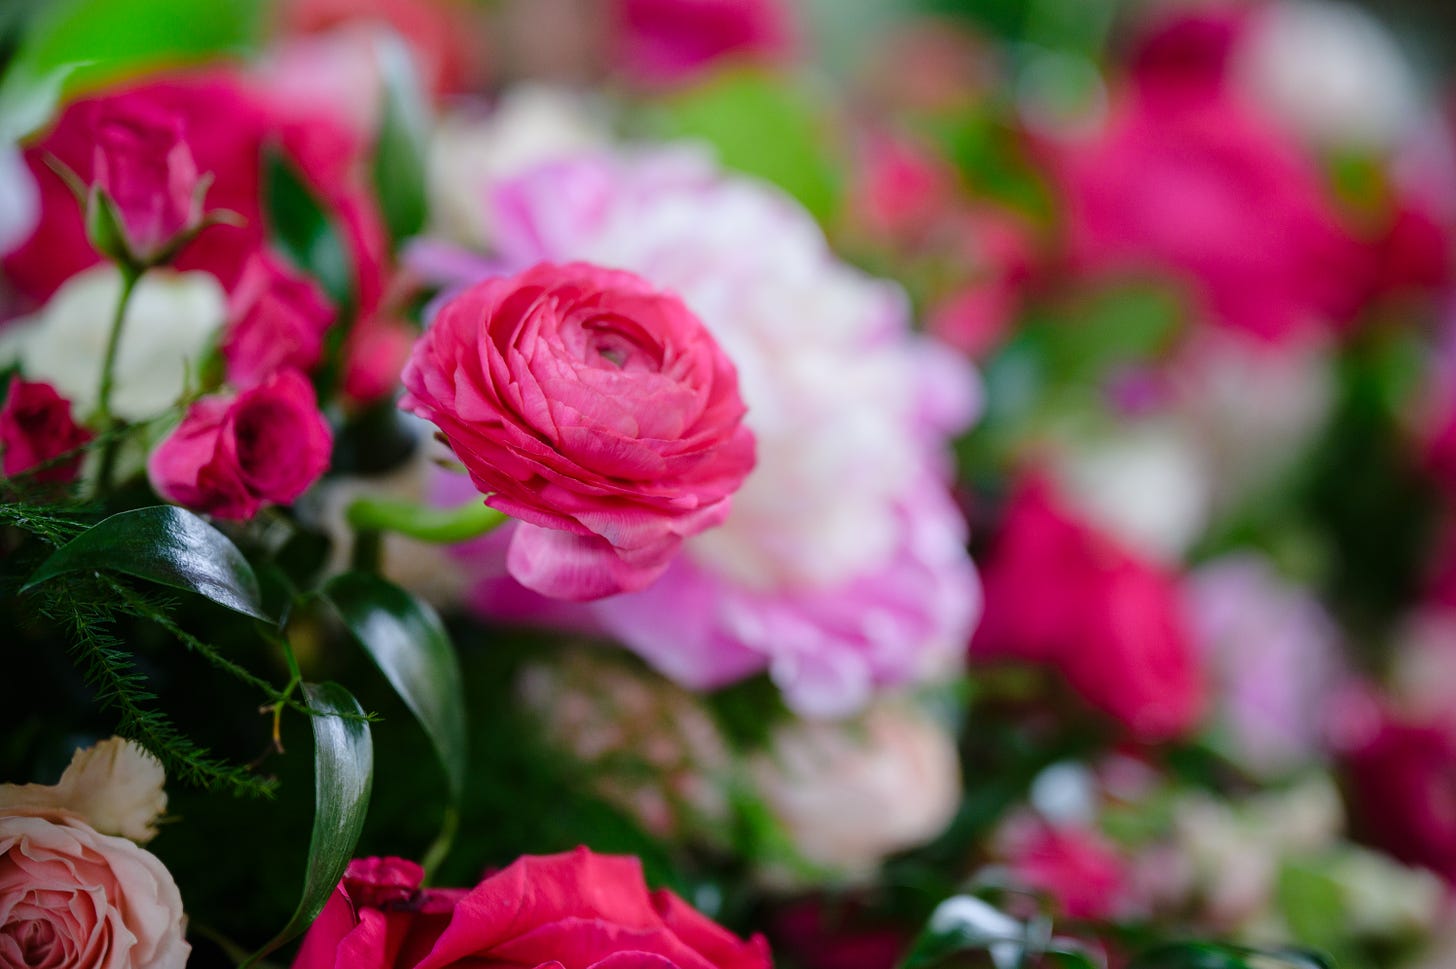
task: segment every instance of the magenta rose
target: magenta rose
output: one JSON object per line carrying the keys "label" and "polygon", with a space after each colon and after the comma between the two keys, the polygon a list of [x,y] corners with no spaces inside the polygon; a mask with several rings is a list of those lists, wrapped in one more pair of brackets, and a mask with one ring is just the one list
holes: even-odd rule
{"label": "magenta rose", "polygon": [[[14,476],[30,470],[79,447],[92,439],[92,433],[76,423],[72,415],[70,402],[60,396],[49,383],[31,382],[15,377],[11,382],[0,416],[0,466],[6,476]],[[82,456],[78,454],[34,472],[33,480],[39,483],[69,482],[75,478]]]}
{"label": "magenta rose", "polygon": [[229,299],[229,324],[221,346],[230,383],[244,387],[257,383],[282,368],[311,369],[320,359],[324,336],[334,317],[333,308],[317,284],[269,254],[261,252],[251,257]]}
{"label": "magenta rose", "polygon": [[[286,116],[268,102],[236,71],[216,71],[164,74],[72,102],[61,113],[53,128],[23,154],[40,192],[41,216],[32,235],[2,260],[6,279],[27,299],[42,303],[67,279],[101,260],[86,238],[81,210],[59,176],[48,167],[45,159],[52,154],[88,184],[98,180],[96,135],[114,123],[123,128],[132,119],[176,119],[178,133],[199,174],[213,177],[206,198],[207,210],[227,210],[242,216],[243,225],[210,225],[185,247],[174,262],[176,269],[209,271],[230,291],[251,256],[266,245],[267,229],[262,196],[264,146],[279,146],[322,200],[352,258],[361,312],[373,312],[382,293],[386,242],[376,205],[361,175],[360,147],[342,134],[335,119],[315,114]],[[156,225],[165,226],[175,219],[176,203],[170,201],[156,211]],[[131,189],[118,181],[114,190],[130,196]],[[120,174],[108,165],[108,180]]]}
{"label": "magenta rose", "polygon": [[307,379],[296,370],[282,370],[234,397],[213,395],[193,403],[177,429],[152,452],[147,469],[154,489],[165,499],[195,510],[230,519],[250,519],[264,503],[287,504],[303,493],[328,467],[332,442],[330,429],[316,406],[314,391]]}
{"label": "magenta rose", "polygon": [[1387,851],[1401,861],[1431,869],[1456,886],[1456,737],[1443,725],[1405,721],[1382,711],[1375,728],[1345,751],[1344,764],[1352,831],[1360,838]]}
{"label": "magenta rose", "polygon": [[131,253],[142,261],[148,261],[184,230],[194,226],[200,215],[195,204],[199,180],[198,168],[183,134],[183,121],[178,113],[154,102],[138,101],[123,104],[119,110],[102,114],[93,133],[92,184],[109,196],[121,218]]}
{"label": "magenta rose", "polygon": [[1141,741],[1162,741],[1184,733],[1196,725],[1206,705],[1203,675],[1177,577],[1144,560],[1080,520],[1063,505],[1050,481],[1034,474],[1025,478],[1014,493],[984,571],[985,614],[971,645],[972,659],[986,661],[1011,659],[1046,665],[1058,670],[1085,702],[1119,722]]}
{"label": "magenta rose", "polygon": [[522,585],[554,598],[584,600],[644,588],[662,574],[685,538],[719,523],[727,516],[730,497],[754,465],[754,440],[745,425],[735,369],[699,320],[677,299],[629,273],[575,263],[562,266],[543,264],[512,278],[496,278],[477,284],[449,301],[417,344],[402,376],[407,393],[400,406],[438,425],[489,505],[519,519],[507,555],[507,570]]}
{"label": "magenta rose", "polygon": [[597,855],[583,848],[568,854],[523,857],[470,890],[421,889],[422,869],[411,862],[393,858],[355,860],[308,933],[292,969],[445,969],[481,966],[554,966],[563,969],[624,969],[649,966],[655,969],[769,969],[772,961],[761,937],[743,941],[700,914],[669,891],[649,892],[635,858]]}

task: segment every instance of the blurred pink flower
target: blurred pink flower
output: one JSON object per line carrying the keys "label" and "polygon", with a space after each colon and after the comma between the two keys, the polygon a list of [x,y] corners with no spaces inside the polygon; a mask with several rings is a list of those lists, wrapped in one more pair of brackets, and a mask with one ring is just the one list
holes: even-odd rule
{"label": "blurred pink flower", "polygon": [[199,177],[197,166],[184,136],[182,120],[177,113],[156,103],[142,102],[113,102],[93,119],[92,180],[115,205],[122,222],[130,252],[143,261],[159,254],[168,242],[192,225],[201,212],[193,212]]}
{"label": "blurred pink flower", "polygon": [[1019,660],[1055,667],[1090,705],[1117,720],[1138,739],[1149,742],[1166,740],[1187,732],[1199,722],[1205,706],[1204,674],[1190,634],[1177,575],[1142,559],[1073,515],[1047,478],[1031,472],[1017,484],[985,568],[985,617],[971,644],[971,658],[982,661]]}
{"label": "blurred pink flower", "polygon": [[317,284],[272,255],[261,251],[250,258],[229,298],[229,320],[221,345],[229,382],[243,388],[257,383],[283,367],[307,371],[320,360],[325,332],[334,320],[334,310]]}
{"label": "blurred pink flower", "polygon": [[1311,593],[1279,577],[1265,561],[1251,555],[1226,557],[1204,565],[1190,576],[1186,593],[1196,641],[1214,681],[1217,700],[1233,757],[1246,767],[1263,774],[1294,769],[1319,755],[1322,727],[1329,692],[1341,676],[1336,626]]}
{"label": "blurred pink flower", "polygon": [[793,51],[795,26],[789,4],[783,0],[609,0],[616,45],[616,61],[631,80],[648,85],[670,85],[686,83],[705,70],[729,60],[777,62]]}
{"label": "blurred pink flower", "polygon": [[1115,918],[1126,902],[1130,878],[1128,863],[1119,855],[1110,842],[1092,828],[1054,825],[1031,817],[1018,817],[999,834],[997,851],[1006,857],[1013,877],[1018,884],[1050,896],[1069,918],[1098,920]]}

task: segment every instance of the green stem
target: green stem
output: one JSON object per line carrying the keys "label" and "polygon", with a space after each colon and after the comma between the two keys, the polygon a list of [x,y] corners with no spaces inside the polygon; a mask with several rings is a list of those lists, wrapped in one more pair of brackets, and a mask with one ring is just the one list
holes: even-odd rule
{"label": "green stem", "polygon": [[439,834],[426,852],[422,861],[427,885],[432,881],[440,865],[447,858],[459,825],[459,809],[456,804],[452,803],[446,807],[443,815]]}
{"label": "green stem", "polygon": [[96,423],[102,432],[109,435],[103,448],[97,483],[98,493],[103,494],[109,492],[116,459],[119,436],[112,433],[115,423],[111,410],[111,398],[114,380],[114,369],[127,309],[134,291],[144,272],[142,269],[122,265],[117,267],[121,277],[121,289],[112,320],[102,364],[98,394]]}
{"label": "green stem", "polygon": [[409,502],[375,498],[361,498],[354,501],[347,510],[347,520],[352,527],[360,531],[397,532],[425,542],[451,544],[482,536],[502,524],[507,519],[503,513],[475,501],[452,508],[433,508]]}

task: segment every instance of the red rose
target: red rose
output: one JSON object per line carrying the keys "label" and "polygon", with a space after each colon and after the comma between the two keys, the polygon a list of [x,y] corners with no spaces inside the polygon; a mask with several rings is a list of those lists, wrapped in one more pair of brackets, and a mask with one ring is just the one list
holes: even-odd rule
{"label": "red rose", "polygon": [[104,191],[118,209],[132,254],[144,261],[156,255],[167,243],[194,223],[194,200],[200,179],[194,158],[184,138],[182,120],[178,114],[152,102],[136,101],[120,104],[118,110],[100,115],[93,137],[92,173],[94,185]]}
{"label": "red rose", "polygon": [[731,497],[753,465],[754,438],[745,426],[735,370],[701,322],[674,296],[657,291],[636,275],[579,264],[537,266],[516,277],[486,280],[448,301],[416,346],[402,378],[408,392],[400,406],[438,425],[489,505],[521,520],[511,539],[506,568],[520,584],[551,597],[583,600],[646,587],[664,571],[684,539],[724,520]]}
{"label": "red rose", "polygon": [[[69,401],[59,396],[51,384],[27,381],[15,376],[11,381],[4,405],[0,410],[0,447],[3,451],[3,471],[6,476],[15,476],[79,447],[92,439],[92,433],[74,422]],[[34,473],[33,480],[38,483],[67,482],[75,479],[82,456],[78,454]]]}
{"label": "red rose", "polygon": [[1429,868],[1456,886],[1456,738],[1446,729],[1435,724],[1410,723],[1382,713],[1378,727],[1347,750],[1344,762],[1352,831],[1363,840],[1381,848],[1403,862]]}
{"label": "red rose", "polygon": [[1054,666],[1090,705],[1112,716],[1144,741],[1165,740],[1195,726],[1205,705],[1202,677],[1175,576],[1142,559],[1074,517],[1058,500],[1052,483],[1035,474],[1022,481],[1009,504],[997,541],[984,570],[985,613],[970,650],[978,660],[1019,659]]}
{"label": "red rose", "polygon": [[251,386],[285,366],[307,371],[319,361],[325,332],[335,317],[332,307],[318,285],[270,255],[261,252],[251,257],[230,297],[228,328],[220,349],[226,361],[228,381],[238,386]]}
{"label": "red rose", "polygon": [[333,437],[315,403],[314,391],[305,377],[295,370],[282,370],[235,397],[213,396],[194,402],[175,431],[153,451],[147,467],[154,489],[167,500],[223,518],[242,519],[251,518],[264,503],[286,504],[297,498],[327,469]]}
{"label": "red rose", "polygon": [[482,966],[554,966],[563,969],[769,969],[772,960],[760,936],[745,942],[698,913],[669,891],[648,892],[637,859],[598,855],[582,848],[567,854],[524,857],[469,890],[421,890],[422,869],[401,859],[356,860],[308,933],[292,969],[443,969]]}
{"label": "red rose", "polygon": [[181,270],[206,270],[231,291],[249,258],[264,246],[267,228],[262,207],[262,160],[265,144],[279,142],[332,213],[355,266],[361,309],[371,311],[381,295],[384,240],[378,213],[355,168],[358,159],[347,154],[356,147],[349,138],[330,136],[338,127],[329,118],[281,119],[235,73],[217,72],[163,76],[72,103],[61,114],[50,134],[24,152],[26,161],[40,189],[42,214],[34,234],[2,261],[6,276],[21,294],[37,301],[45,301],[67,279],[101,260],[87,241],[80,209],[61,179],[44,162],[51,153],[89,183],[96,179],[94,149],[96,134],[117,119],[165,117],[175,119],[182,143],[191,154],[197,173],[214,177],[205,201],[208,210],[229,210],[243,217],[244,226],[218,225],[207,228],[181,252],[174,265]]}

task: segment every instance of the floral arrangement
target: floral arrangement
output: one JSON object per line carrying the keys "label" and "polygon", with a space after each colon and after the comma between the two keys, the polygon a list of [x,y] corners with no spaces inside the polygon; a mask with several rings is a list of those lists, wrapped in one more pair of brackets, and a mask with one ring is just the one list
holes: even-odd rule
{"label": "floral arrangement", "polygon": [[1450,64],[1419,38],[1455,28],[1448,13],[1330,0],[863,2],[768,0],[68,0],[0,12],[0,579],[7,698],[0,725],[0,966],[48,969],[559,967],[563,969],[1013,969],[1448,969],[1456,959],[1456,154]]}

